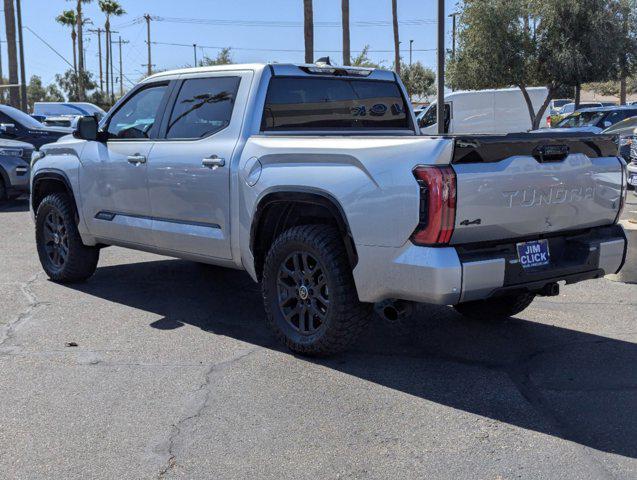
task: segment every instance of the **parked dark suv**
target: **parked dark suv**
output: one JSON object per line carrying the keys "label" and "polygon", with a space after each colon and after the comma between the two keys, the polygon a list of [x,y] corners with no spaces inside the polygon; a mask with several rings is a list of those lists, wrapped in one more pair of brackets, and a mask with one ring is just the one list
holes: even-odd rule
{"label": "parked dark suv", "polygon": [[39,149],[42,145],[57,141],[60,137],[72,133],[72,129],[59,127],[47,127],[29,115],[17,109],[7,105],[0,105],[0,138],[26,142]]}
{"label": "parked dark suv", "polygon": [[22,142],[3,139],[0,142],[0,202],[6,200],[10,200],[28,192],[29,188],[30,170],[30,163],[31,155],[34,149],[32,145]]}

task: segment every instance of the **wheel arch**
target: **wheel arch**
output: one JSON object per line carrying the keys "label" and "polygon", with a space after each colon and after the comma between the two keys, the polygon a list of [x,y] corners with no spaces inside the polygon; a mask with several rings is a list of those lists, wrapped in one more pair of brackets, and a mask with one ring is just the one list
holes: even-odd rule
{"label": "wheel arch", "polygon": [[78,205],[69,178],[63,171],[52,169],[44,169],[37,172],[34,176],[32,181],[31,198],[31,203],[34,214],[36,213],[39,205],[46,196],[51,193],[60,192],[67,193],[72,200],[72,203],[75,209],[76,221],[79,214]]}
{"label": "wheel arch", "polygon": [[288,188],[282,187],[267,193],[258,202],[251,222],[249,247],[254,259],[255,270],[257,278],[261,278],[264,260],[270,245],[284,231],[294,226],[305,224],[332,224],[338,229],[345,247],[350,265],[353,269],[358,262],[358,258],[351,230],[345,213],[339,202],[330,194],[322,190],[311,188]]}

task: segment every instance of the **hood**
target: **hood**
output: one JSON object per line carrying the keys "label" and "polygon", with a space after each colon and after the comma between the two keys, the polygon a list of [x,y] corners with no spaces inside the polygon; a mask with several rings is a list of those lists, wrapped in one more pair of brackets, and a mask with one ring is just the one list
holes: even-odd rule
{"label": "hood", "polygon": [[51,127],[46,126],[40,130],[46,131],[51,133],[55,133],[63,135],[69,134],[73,133],[74,129],[73,128],[65,127]]}
{"label": "hood", "polygon": [[32,149],[35,147],[29,143],[20,141],[1,138],[0,139],[0,148],[4,147],[15,148]]}

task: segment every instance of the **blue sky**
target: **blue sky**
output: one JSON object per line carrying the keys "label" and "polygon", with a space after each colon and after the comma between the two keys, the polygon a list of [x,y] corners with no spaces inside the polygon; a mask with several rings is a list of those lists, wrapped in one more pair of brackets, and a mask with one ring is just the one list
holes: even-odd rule
{"label": "blue sky", "polygon": [[[270,22],[285,23],[286,26],[250,26],[215,24],[177,23],[166,21],[152,21],[152,40],[156,42],[206,45],[198,50],[198,55],[215,56],[218,50],[210,47],[234,47],[232,57],[235,62],[258,62],[262,61],[301,62],[303,58],[302,0],[120,0],[128,14],[112,20],[113,28],[128,42],[123,49],[124,74],[134,83],[142,76],[146,60],[146,28],[144,22],[134,23],[135,19],[147,13],[164,18]],[[350,0],[351,46],[354,54],[369,43],[371,59],[391,65],[393,56],[391,52],[393,46],[392,25],[370,26],[366,24],[356,26],[355,22],[391,22],[391,0]],[[413,40],[413,59],[433,67],[435,63],[436,33],[436,0],[398,0],[399,20],[408,24],[400,24],[401,47],[403,58],[408,59],[409,40]],[[75,2],[60,0],[22,0],[23,24],[35,31],[71,62],[72,55],[70,30],[55,23],[54,18],[64,9],[70,8]],[[328,54],[341,63],[341,26],[329,26],[340,21],[340,0],[314,0],[314,19],[316,23],[325,22],[328,26],[317,26],[315,30],[315,44],[316,56]],[[69,67],[26,28],[24,34],[27,78],[34,74],[41,76],[45,84],[52,82],[56,74]],[[194,62],[193,48],[167,45],[152,45],[153,62],[158,68],[167,69],[185,66]],[[87,68],[97,76],[98,71],[97,48],[97,36],[91,34],[86,49]],[[92,28],[103,26],[104,18],[95,1],[85,6],[86,14],[93,22]],[[454,10],[456,1],[446,0],[448,13]],[[3,66],[6,70],[6,45],[2,43]],[[0,22],[0,35],[5,39],[4,22]],[[449,45],[451,24],[448,18],[447,25]],[[425,24],[413,24],[420,20],[425,20]]]}

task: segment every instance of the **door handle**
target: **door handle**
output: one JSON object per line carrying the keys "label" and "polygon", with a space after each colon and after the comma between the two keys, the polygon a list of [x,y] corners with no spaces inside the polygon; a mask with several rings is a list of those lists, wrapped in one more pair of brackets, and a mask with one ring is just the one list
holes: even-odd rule
{"label": "door handle", "polygon": [[202,160],[202,166],[208,168],[214,169],[218,167],[222,167],[225,166],[225,159],[221,158],[216,155],[213,155],[209,157]]}
{"label": "door handle", "polygon": [[128,162],[135,165],[146,163],[146,157],[142,155],[138,154],[136,154],[127,157]]}

